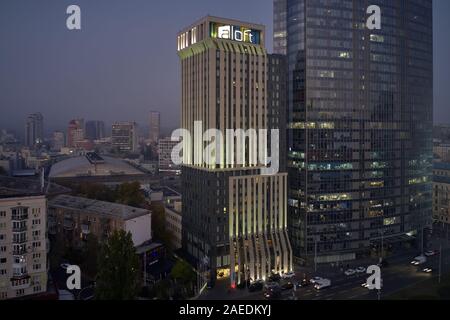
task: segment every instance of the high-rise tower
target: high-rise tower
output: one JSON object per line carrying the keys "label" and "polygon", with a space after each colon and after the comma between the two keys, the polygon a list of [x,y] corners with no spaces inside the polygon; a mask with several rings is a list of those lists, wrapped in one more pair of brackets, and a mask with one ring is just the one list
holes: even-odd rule
{"label": "high-rise tower", "polygon": [[[251,132],[263,132],[279,122],[269,118],[267,89],[268,85],[269,60],[264,44],[265,28],[260,25],[213,17],[206,17],[178,33],[178,53],[181,61],[182,89],[182,128],[186,129],[194,139],[183,139],[183,161],[182,176],[183,198],[183,247],[194,263],[206,264],[212,281],[217,277],[230,277],[232,285],[248,280],[264,279],[272,273],[284,273],[292,270],[292,253],[287,234],[287,177],[286,173],[261,174],[268,163],[257,161],[266,144],[257,142]],[[203,131],[215,129],[222,133],[223,139],[203,140]],[[212,142],[216,145],[215,152],[207,153],[204,148]],[[226,134],[230,130],[236,131],[233,136]],[[270,148],[272,156],[279,151]],[[241,130],[242,136],[236,130]]]}
{"label": "high-rise tower", "polygon": [[[287,53],[288,64],[289,136],[289,230],[295,256],[312,259],[317,253],[317,262],[331,262],[355,259],[360,253],[383,252],[406,242],[415,242],[422,247],[422,230],[431,223],[431,185],[433,90],[433,55],[432,0],[328,0],[320,1],[298,0],[275,0],[275,52]],[[370,30],[366,23],[372,13],[367,13],[370,5],[377,5],[381,10],[381,29]],[[286,47],[281,40],[286,36]]]}

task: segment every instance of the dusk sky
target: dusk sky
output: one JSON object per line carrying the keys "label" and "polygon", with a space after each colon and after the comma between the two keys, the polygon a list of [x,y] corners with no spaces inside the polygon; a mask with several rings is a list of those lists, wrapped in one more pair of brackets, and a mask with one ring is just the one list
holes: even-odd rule
{"label": "dusk sky", "polygon": [[[205,0],[51,0],[0,0],[0,107],[1,113],[0,128],[12,129],[22,135],[25,118],[31,112],[41,112],[44,116],[46,130],[65,129],[70,119],[81,117],[87,120],[104,120],[107,124],[116,120],[133,120],[146,125],[150,109],[162,112],[162,126],[171,128],[178,125],[180,108],[180,84],[178,58],[176,52],[176,32],[207,14],[261,23],[267,26],[266,38],[269,50],[272,51],[272,0],[229,0],[225,1]],[[450,121],[450,36],[450,0],[434,0],[435,44],[435,121],[441,123]],[[82,12],[82,31],[69,31],[66,27],[66,8],[71,4],[80,5]]]}

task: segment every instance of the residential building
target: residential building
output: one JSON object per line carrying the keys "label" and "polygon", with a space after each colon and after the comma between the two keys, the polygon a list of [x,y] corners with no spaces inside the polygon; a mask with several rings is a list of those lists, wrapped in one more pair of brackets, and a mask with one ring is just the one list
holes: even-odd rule
{"label": "residential building", "polygon": [[[276,27],[274,52],[286,51],[288,62],[288,108],[289,233],[295,256],[306,262],[313,261],[327,263],[351,260],[371,252],[384,252],[380,246],[392,247],[401,246],[406,242],[415,242],[420,248],[423,230],[430,226],[432,214],[432,180],[433,60],[433,37],[432,0],[380,0],[375,3],[381,10],[381,29],[370,30],[365,23],[371,15],[366,12],[370,3],[358,0],[326,1],[288,0],[275,0],[275,21],[281,21]],[[285,34],[287,40],[285,48],[282,40]]]}
{"label": "residential building", "polygon": [[137,247],[152,240],[151,227],[151,212],[145,209],[141,209],[119,204],[66,195],[60,195],[49,201],[48,208],[48,232],[57,239],[61,237],[69,247],[78,248],[83,247],[88,235],[92,234],[100,241],[105,239],[113,232],[117,230],[123,230],[131,233],[134,245]]}
{"label": "residential building", "polygon": [[437,162],[433,164],[433,221],[448,224],[450,223],[450,162]]}
{"label": "residential building", "polygon": [[26,190],[19,190],[8,188],[0,188],[0,300],[11,299],[43,293],[47,291],[47,250],[46,227],[46,207],[47,203],[45,195],[38,191]]}
{"label": "residential building", "polygon": [[165,223],[166,229],[171,235],[171,246],[173,250],[177,250],[182,248],[182,205],[181,201],[177,201],[169,204],[165,204]]}

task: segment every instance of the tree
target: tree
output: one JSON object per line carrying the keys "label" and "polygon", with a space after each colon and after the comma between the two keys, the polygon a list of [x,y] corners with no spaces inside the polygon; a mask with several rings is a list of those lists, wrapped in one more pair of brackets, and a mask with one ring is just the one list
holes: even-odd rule
{"label": "tree", "polygon": [[183,285],[186,290],[191,290],[192,292],[193,286],[194,282],[195,284],[196,278],[196,274],[192,267],[186,262],[182,260],[178,260],[175,265],[172,269],[171,274],[170,274],[172,278],[176,280],[176,282]]}
{"label": "tree", "polygon": [[155,203],[151,205],[150,209],[152,213],[152,221],[153,237],[158,240],[162,242],[170,253],[172,250],[172,245],[171,247],[173,235],[166,229],[165,214],[165,209],[163,205],[159,203]]}
{"label": "tree", "polygon": [[139,266],[139,261],[133,243],[131,233],[120,230],[113,233],[103,245],[99,256],[98,263],[97,286],[96,284],[95,297],[99,300],[132,300],[136,297],[138,292]]}
{"label": "tree", "polygon": [[140,188],[140,182],[133,182],[131,183],[124,183],[119,186],[117,191],[118,195],[117,196],[117,202],[122,204],[136,207],[140,206],[145,202],[145,198]]}
{"label": "tree", "polygon": [[93,278],[94,278],[97,273],[97,268],[98,254],[100,247],[97,237],[92,234],[87,235],[86,244],[83,250],[82,257],[83,255],[83,269],[86,274]]}

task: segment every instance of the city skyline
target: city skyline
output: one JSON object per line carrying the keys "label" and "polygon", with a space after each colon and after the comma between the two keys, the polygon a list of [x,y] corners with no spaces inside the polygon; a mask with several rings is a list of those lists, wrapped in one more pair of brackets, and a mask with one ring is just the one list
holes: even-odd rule
{"label": "city skyline", "polygon": [[[210,1],[196,1],[187,8],[186,2],[170,1],[165,4],[137,1],[129,4],[119,1],[89,3],[84,0],[78,1],[82,11],[83,24],[80,32],[70,33],[65,27],[65,9],[68,3],[48,0],[38,4],[24,1],[4,2],[0,5],[0,34],[7,39],[8,47],[2,48],[5,59],[0,59],[0,85],[7,89],[0,96],[0,106],[6,110],[13,108],[15,113],[0,119],[0,128],[11,130],[20,137],[23,133],[26,116],[41,111],[45,120],[44,134],[47,138],[52,131],[64,129],[71,119],[78,118],[103,120],[107,126],[116,121],[136,121],[142,127],[147,125],[146,118],[149,110],[161,111],[161,129],[167,132],[177,127],[180,119],[179,108],[181,102],[179,74],[177,67],[177,58],[173,51],[176,46],[173,38],[182,26],[207,14],[225,16],[266,25],[266,46],[272,53],[272,1],[248,1],[237,6],[220,4]],[[434,0],[435,72],[435,92],[434,96],[435,122],[450,123],[450,115],[446,111],[450,97],[450,92],[445,89],[445,84],[450,82],[450,70],[444,59],[450,54],[450,44],[445,42],[445,30],[450,28],[450,23],[444,15],[449,11],[450,3],[445,0]],[[174,23],[161,19],[162,13],[175,8],[184,14]],[[142,41],[143,35],[156,28],[161,31],[154,34],[154,40]],[[16,29],[14,39],[5,31],[10,29]],[[104,8],[110,9],[107,14]],[[22,94],[25,89],[28,95]]]}

